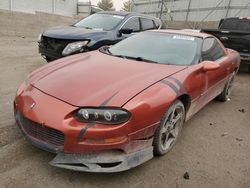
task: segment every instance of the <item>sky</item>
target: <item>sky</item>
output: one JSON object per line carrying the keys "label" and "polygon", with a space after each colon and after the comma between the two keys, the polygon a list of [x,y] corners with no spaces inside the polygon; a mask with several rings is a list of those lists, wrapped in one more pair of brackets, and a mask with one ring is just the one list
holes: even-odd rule
{"label": "sky", "polygon": [[[113,0],[114,6],[116,10],[121,10],[121,9],[123,6],[123,2],[127,1],[125,0]],[[91,4],[93,5],[97,5],[97,3],[101,0],[91,0]],[[79,0],[83,2],[85,1],[85,2],[89,0]]]}

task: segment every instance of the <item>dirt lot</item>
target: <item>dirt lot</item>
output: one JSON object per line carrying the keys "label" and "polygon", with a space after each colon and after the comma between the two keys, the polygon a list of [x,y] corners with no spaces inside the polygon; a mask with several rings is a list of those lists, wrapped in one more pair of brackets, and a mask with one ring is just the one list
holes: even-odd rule
{"label": "dirt lot", "polygon": [[[0,37],[0,68],[1,72],[0,77],[0,187],[71,187],[173,187],[190,187],[194,188],[207,187],[237,187],[250,188],[250,182],[250,83],[250,74],[240,73],[237,77],[231,100],[230,102],[224,103],[213,101],[187,123],[179,141],[172,151],[166,156],[154,159],[132,170],[115,174],[95,174],[75,172],[51,167],[48,163],[54,156],[54,155],[38,149],[28,144],[23,138],[21,134],[15,125],[12,110],[12,103],[17,87],[26,77],[29,72],[45,64],[44,60],[38,55],[35,39],[18,37],[8,38]],[[189,180],[184,180],[183,175],[186,171],[191,175]]]}

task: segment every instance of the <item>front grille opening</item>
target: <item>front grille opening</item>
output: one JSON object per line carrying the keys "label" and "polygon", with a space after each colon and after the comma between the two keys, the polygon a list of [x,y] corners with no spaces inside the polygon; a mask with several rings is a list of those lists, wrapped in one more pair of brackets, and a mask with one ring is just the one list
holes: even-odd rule
{"label": "front grille opening", "polygon": [[59,165],[73,166],[76,167],[83,167],[87,168],[89,167],[81,163],[56,163]]}
{"label": "front grille opening", "polygon": [[43,37],[41,42],[46,49],[51,50],[53,51],[61,54],[61,53],[66,46],[70,43],[74,42],[77,40],[72,40],[60,39],[52,38],[44,36]]}
{"label": "front grille opening", "polygon": [[63,39],[58,39],[46,37],[44,36],[42,40],[42,43],[46,49],[48,49],[53,50],[57,52],[61,52],[67,45],[70,41],[62,40]]}
{"label": "front grille opening", "polygon": [[22,128],[26,135],[34,138],[47,144],[48,144],[52,145],[56,147],[60,147],[64,146],[64,134],[61,132],[55,129],[47,127],[38,123],[32,121],[26,118],[19,112],[17,112],[17,118],[20,122]]}
{"label": "front grille opening", "polygon": [[108,168],[115,167],[121,164],[123,162],[115,162],[113,163],[95,163],[98,165],[102,167],[103,168]]}

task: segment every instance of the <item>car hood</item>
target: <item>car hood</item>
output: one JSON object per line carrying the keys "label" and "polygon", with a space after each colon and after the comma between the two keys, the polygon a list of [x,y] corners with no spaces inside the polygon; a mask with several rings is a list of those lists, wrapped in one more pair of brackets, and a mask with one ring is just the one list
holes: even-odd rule
{"label": "car hood", "polygon": [[185,66],[164,65],[148,63],[115,57],[104,54],[98,51],[88,52],[90,53],[79,54],[58,60],[39,69],[30,74],[28,82],[36,88],[49,95],[75,106],[99,106],[104,104],[111,106],[116,106],[121,107],[132,98],[155,83],[169,76],[186,68]]}
{"label": "car hood", "polygon": [[43,36],[60,39],[75,40],[92,39],[94,36],[94,38],[107,35],[108,31],[97,30],[93,29],[87,29],[79,27],[69,26],[62,26],[60,27],[54,27],[47,30],[43,33]]}

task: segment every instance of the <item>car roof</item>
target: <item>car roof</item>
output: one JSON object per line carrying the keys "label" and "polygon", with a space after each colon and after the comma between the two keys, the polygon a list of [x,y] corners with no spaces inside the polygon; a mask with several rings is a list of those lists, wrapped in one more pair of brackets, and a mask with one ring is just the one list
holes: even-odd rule
{"label": "car roof", "polygon": [[144,17],[151,18],[155,20],[159,20],[158,18],[150,16],[143,14],[142,14],[135,12],[118,11],[117,11],[103,11],[96,13],[99,14],[109,14],[123,16],[139,16]]}
{"label": "car roof", "polygon": [[175,34],[186,35],[196,37],[201,38],[205,39],[203,38],[211,37],[212,35],[205,33],[195,31],[189,30],[177,30],[167,29],[164,29],[160,30],[152,30],[150,31],[157,32],[168,33]]}
{"label": "car roof", "polygon": [[110,14],[115,15],[126,16],[130,13],[129,12],[121,11],[102,11],[97,13],[98,14]]}

